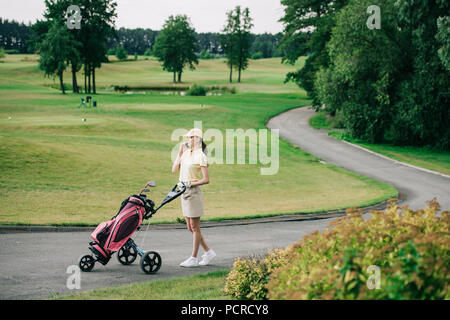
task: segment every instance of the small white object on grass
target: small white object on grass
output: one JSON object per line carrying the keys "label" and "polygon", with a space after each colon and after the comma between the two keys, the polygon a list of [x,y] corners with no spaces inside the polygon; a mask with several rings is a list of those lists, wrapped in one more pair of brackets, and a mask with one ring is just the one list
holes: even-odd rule
{"label": "small white object on grass", "polygon": [[82,121],[85,122],[86,122],[86,118],[82,118]]}
{"label": "small white object on grass", "polygon": [[9,117],[8,120],[11,120],[12,118],[13,117]]}

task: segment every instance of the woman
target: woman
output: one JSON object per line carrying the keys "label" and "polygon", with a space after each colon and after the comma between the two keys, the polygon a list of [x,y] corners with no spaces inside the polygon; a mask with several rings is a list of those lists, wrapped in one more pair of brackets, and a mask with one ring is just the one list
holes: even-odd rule
{"label": "woman", "polygon": [[[188,230],[193,234],[193,248],[191,257],[181,263],[180,266],[185,267],[195,267],[199,265],[208,265],[216,255],[214,251],[208,247],[200,229],[200,218],[203,214],[203,197],[202,192],[199,186],[205,184],[209,184],[209,174],[207,164],[207,158],[205,154],[205,150],[206,146],[202,139],[202,131],[197,128],[193,128],[184,136],[188,138],[188,143],[183,143],[180,147],[179,153],[173,165],[172,170],[173,173],[180,171],[180,184],[186,185],[186,190],[181,197],[181,203],[183,216],[185,217]],[[200,245],[206,253],[202,256],[203,260],[199,262],[197,257]]]}

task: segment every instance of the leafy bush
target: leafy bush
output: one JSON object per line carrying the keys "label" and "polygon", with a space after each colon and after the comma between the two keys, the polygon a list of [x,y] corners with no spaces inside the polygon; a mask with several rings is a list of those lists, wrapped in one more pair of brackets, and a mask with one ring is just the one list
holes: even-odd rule
{"label": "leafy bush", "polygon": [[5,49],[5,53],[8,54],[20,54],[21,52],[19,50],[15,49]]}
{"label": "leafy bush", "polygon": [[344,129],[345,127],[345,120],[344,120],[342,112],[341,112],[338,110],[335,114],[334,116],[330,116],[327,120],[330,127],[331,128],[340,129]]}
{"label": "leafy bush", "polygon": [[434,198],[426,209],[414,211],[405,206],[399,207],[394,200],[385,211],[371,211],[372,218],[366,220],[362,216],[362,212],[356,209],[348,210],[347,216],[331,221],[329,227],[322,233],[315,231],[284,250],[270,252],[264,259],[237,259],[234,263],[225,285],[225,293],[237,299],[449,299],[450,267],[450,211],[439,212],[441,208]]}
{"label": "leafy bush", "polygon": [[200,53],[199,57],[202,59],[210,59],[214,58],[209,51],[205,50],[202,50]]}
{"label": "leafy bush", "polygon": [[241,300],[248,299],[261,300],[266,298],[267,292],[266,285],[273,270],[281,265],[281,263],[284,259],[286,254],[285,250],[276,249],[269,251],[265,257],[261,258],[256,257],[244,258],[239,258],[235,260],[232,271],[228,274],[225,285],[224,293],[231,296],[232,298]]}
{"label": "leafy bush", "polygon": [[186,93],[186,95],[195,96],[205,96],[208,90],[204,87],[200,85],[195,84],[193,85],[192,85]]}
{"label": "leafy bush", "polygon": [[116,48],[116,50],[115,54],[118,60],[123,61],[127,59],[128,57],[128,53],[124,47],[122,46],[120,46]]}
{"label": "leafy bush", "polygon": [[[450,235],[449,228],[450,216],[448,211],[443,212],[438,217],[439,205],[434,198],[424,210],[413,211],[407,207],[398,207],[395,202],[384,211],[371,211],[372,218],[368,220],[362,219],[362,213],[351,213],[330,223],[331,228],[320,234],[316,231],[291,247],[285,262],[271,275],[271,279],[267,286],[269,298],[274,299],[449,299],[450,267]],[[371,270],[373,266],[379,269],[379,289],[369,287],[373,274]]]}
{"label": "leafy bush", "polygon": [[251,59],[258,60],[258,59],[262,59],[263,57],[263,53],[259,51],[257,52],[255,52],[251,57]]}
{"label": "leafy bush", "polygon": [[147,57],[152,55],[152,52],[150,48],[147,48],[144,53],[144,57],[145,55]]}
{"label": "leafy bush", "polygon": [[183,218],[177,217],[176,219],[177,223],[179,223],[186,224],[186,220],[183,216]]}

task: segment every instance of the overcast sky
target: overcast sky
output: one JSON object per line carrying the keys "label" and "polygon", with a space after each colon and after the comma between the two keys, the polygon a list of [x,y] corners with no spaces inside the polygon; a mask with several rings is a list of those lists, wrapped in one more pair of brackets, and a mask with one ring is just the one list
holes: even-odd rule
{"label": "overcast sky", "polygon": [[[276,33],[282,31],[283,26],[278,20],[283,16],[283,8],[280,3],[280,0],[116,0],[118,16],[116,22],[116,27],[138,28],[136,27],[149,28],[159,31],[169,15],[185,14],[190,18],[193,25],[197,32],[220,32],[225,24],[226,16],[226,12],[235,8],[236,5],[241,5],[242,8],[248,7],[254,24],[252,33]],[[42,17],[44,10],[44,0],[0,0],[0,17],[27,23]]]}

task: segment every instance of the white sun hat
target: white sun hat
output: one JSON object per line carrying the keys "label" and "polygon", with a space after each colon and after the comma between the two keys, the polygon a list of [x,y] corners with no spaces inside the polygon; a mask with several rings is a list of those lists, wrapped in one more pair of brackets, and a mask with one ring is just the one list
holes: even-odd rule
{"label": "white sun hat", "polygon": [[202,138],[203,134],[202,135],[202,130],[198,128],[194,128],[190,130],[189,131],[189,132],[183,136],[185,137],[198,136],[196,137]]}

